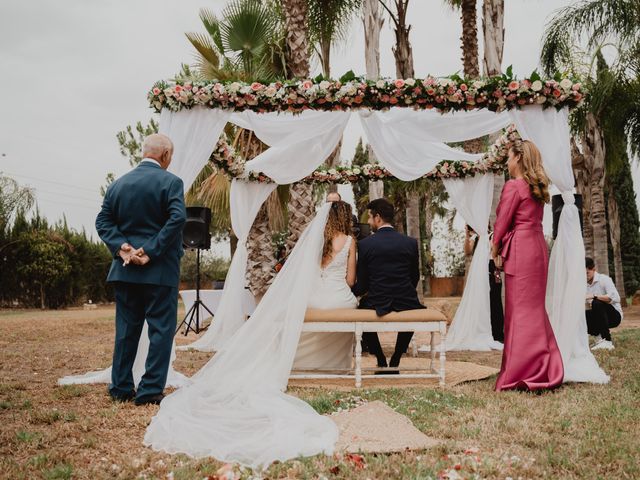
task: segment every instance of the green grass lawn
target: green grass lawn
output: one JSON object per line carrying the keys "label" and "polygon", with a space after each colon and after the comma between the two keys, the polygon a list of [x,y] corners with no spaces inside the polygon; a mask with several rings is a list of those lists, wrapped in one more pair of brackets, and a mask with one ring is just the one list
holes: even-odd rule
{"label": "green grass lawn", "polygon": [[[367,479],[492,478],[631,479],[640,477],[639,457],[640,451],[640,329],[614,331],[615,351],[599,351],[596,358],[613,379],[609,385],[571,384],[543,394],[492,391],[496,377],[443,389],[367,389],[339,392],[309,388],[292,390],[321,413],[330,413],[363,400],[381,400],[410,419],[416,427],[429,436],[441,440],[440,446],[426,451],[391,454],[365,454],[363,465],[346,456],[320,456],[271,465],[263,478]],[[99,350],[100,362],[109,361],[110,344],[106,341],[112,333],[112,321],[96,316],[93,329],[65,330],[60,316],[20,331],[14,316],[0,316],[0,478],[14,479],[129,478],[187,479],[213,477],[222,464],[213,460],[194,460],[182,455],[173,456],[154,452],[141,445],[144,429],[158,407],[137,408],[130,404],[112,404],[107,398],[104,385],[56,387],[54,381],[76,363],[80,372],[89,364],[97,369],[95,349]],[[251,472],[235,469],[242,478],[251,478]]]}

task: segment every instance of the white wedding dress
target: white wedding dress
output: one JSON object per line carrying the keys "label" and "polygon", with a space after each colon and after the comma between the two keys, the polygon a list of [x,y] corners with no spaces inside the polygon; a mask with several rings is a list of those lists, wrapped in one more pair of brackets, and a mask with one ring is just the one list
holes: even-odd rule
{"label": "white wedding dress", "polygon": [[[96,371],[91,371],[84,374],[66,376],[58,379],[58,385],[84,384],[110,383],[112,367],[111,366],[105,369]],[[148,337],[148,327],[145,321],[139,342],[135,360],[132,370],[133,370],[134,383],[137,387],[145,371],[145,363],[150,344]],[[167,379],[166,386],[177,388],[186,385],[190,382],[189,378],[173,369],[173,362],[176,356],[175,340],[174,340]]]}
{"label": "white wedding dress", "polygon": [[[293,370],[305,370],[317,368],[330,369],[348,369],[352,368],[354,337],[354,333],[312,333],[308,332],[301,334],[293,366]],[[346,282],[346,276],[348,259],[352,237],[348,236],[344,245],[331,262],[325,267],[320,269],[320,273],[316,278],[308,304],[308,308],[321,309],[356,308],[358,302]]]}
{"label": "white wedding dress", "polygon": [[236,462],[252,468],[267,468],[274,460],[284,461],[301,456],[309,456],[321,453],[332,454],[338,437],[338,427],[330,418],[320,415],[304,401],[284,393],[292,367],[308,303],[313,295],[314,279],[319,276],[325,226],[330,204],[323,206],[304,232],[283,268],[252,315],[219,349],[210,361],[192,377],[192,383],[164,398],[146,431],[144,443],[154,449],[172,453],[183,453],[193,457],[213,457],[222,462]]}

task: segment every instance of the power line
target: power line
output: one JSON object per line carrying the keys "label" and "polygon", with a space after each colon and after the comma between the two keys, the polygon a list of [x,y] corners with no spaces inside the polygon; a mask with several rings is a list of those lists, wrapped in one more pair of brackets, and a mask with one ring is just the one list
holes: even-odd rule
{"label": "power line", "polygon": [[33,180],[64,186],[87,191],[87,192],[96,193],[96,189],[90,189],[88,188],[66,183],[43,179],[35,177],[7,172],[3,172],[4,174],[28,179]]}
{"label": "power line", "polygon": [[37,194],[43,193],[50,194],[58,196],[63,196],[78,200],[86,201],[91,202],[98,200],[99,198],[97,194],[95,198],[90,198],[71,194],[62,192],[56,192],[45,190],[40,189],[36,187],[35,190]]}

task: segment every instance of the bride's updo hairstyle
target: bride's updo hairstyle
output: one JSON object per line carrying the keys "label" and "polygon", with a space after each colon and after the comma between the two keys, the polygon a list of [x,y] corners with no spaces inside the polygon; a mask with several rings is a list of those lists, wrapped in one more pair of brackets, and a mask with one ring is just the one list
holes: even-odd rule
{"label": "bride's updo hairstyle", "polygon": [[529,185],[533,197],[541,203],[547,203],[550,201],[549,188],[549,179],[543,167],[540,152],[534,143],[528,140],[523,141],[518,139],[511,144],[510,149],[514,155],[518,157],[519,166],[523,177]]}
{"label": "bride's updo hairstyle", "polygon": [[323,258],[328,258],[332,256],[333,252],[332,240],[339,234],[352,235],[352,209],[351,205],[343,201],[334,201],[331,205],[325,228],[324,237]]}

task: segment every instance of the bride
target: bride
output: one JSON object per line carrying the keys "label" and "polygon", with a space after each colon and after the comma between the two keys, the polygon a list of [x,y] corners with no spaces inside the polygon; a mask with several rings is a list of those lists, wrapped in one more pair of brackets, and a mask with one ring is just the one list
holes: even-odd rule
{"label": "bride", "polygon": [[[346,283],[353,280],[353,269],[347,265],[355,259],[351,240],[343,227],[333,230],[339,222],[327,221],[345,213],[342,205],[325,204],[303,233],[284,266],[252,315],[201,370],[194,375],[190,384],[165,397],[147,429],[144,440],[147,446],[170,453],[183,453],[193,457],[212,457],[225,462],[236,462],[252,468],[266,468],[276,460],[283,461],[300,456],[309,456],[321,453],[332,454],[338,437],[338,428],[330,418],[320,415],[304,401],[284,393],[295,357],[307,306],[329,301],[335,292],[337,305],[355,305],[355,299],[351,296]],[[335,283],[341,285],[331,294],[322,289]],[[326,249],[325,232],[329,232],[331,249]],[[339,283],[337,270],[342,264]]]}
{"label": "bride", "polygon": [[[330,202],[330,209],[324,232],[324,241],[320,273],[316,278],[308,304],[308,308],[321,309],[356,308],[357,300],[350,290],[356,279],[356,245],[352,236],[352,209],[348,203],[341,201]],[[331,369],[350,369],[352,365],[354,338],[353,333],[301,333],[293,367],[294,371],[318,368]]]}

